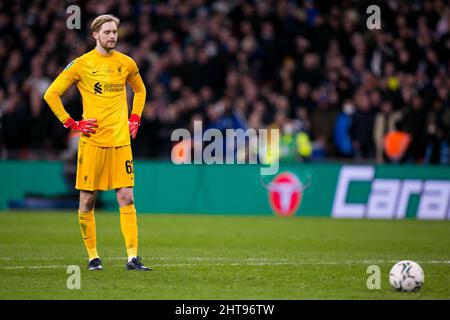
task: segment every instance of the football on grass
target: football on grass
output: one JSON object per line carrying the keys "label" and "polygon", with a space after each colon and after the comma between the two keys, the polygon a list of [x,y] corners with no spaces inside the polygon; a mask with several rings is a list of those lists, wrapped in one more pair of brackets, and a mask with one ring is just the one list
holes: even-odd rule
{"label": "football on grass", "polygon": [[393,266],[391,270],[389,275],[389,279],[390,283],[395,290],[406,292],[415,291],[419,290],[422,286],[424,282],[424,273],[422,269],[419,264],[413,261],[405,260],[404,261],[400,261]]}

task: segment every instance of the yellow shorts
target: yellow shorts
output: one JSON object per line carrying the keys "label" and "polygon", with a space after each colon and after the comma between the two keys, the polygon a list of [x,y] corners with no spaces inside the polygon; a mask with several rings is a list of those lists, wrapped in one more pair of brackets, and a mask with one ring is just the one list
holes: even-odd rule
{"label": "yellow shorts", "polygon": [[134,171],[131,145],[116,147],[101,147],[81,141],[79,143],[77,173],[75,189],[90,191],[99,190],[109,190],[126,187],[134,187]]}

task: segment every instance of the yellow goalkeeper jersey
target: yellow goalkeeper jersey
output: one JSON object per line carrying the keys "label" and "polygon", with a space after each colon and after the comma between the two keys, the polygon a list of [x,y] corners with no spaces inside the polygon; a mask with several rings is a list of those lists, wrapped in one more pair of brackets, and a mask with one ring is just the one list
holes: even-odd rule
{"label": "yellow goalkeeper jersey", "polygon": [[96,119],[98,126],[96,133],[88,137],[82,135],[81,140],[101,147],[117,147],[131,144],[128,123],[128,109],[126,95],[126,81],[130,84],[134,93],[132,113],[141,116],[145,104],[146,90],[136,64],[133,59],[124,54],[114,51],[108,56],[103,55],[95,49],[70,62],[50,86],[44,95],[44,99],[61,122],[65,123],[70,117],[64,108],[60,97],[75,82],[82,97],[83,113],[83,119]]}

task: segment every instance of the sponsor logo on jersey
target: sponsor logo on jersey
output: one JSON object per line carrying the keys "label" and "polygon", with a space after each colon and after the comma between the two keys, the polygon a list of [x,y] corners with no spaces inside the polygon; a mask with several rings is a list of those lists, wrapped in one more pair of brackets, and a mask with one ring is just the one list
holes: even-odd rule
{"label": "sponsor logo on jersey", "polygon": [[104,83],[103,86],[104,91],[107,92],[120,92],[124,91],[125,85],[124,83],[114,84],[116,83]]}
{"label": "sponsor logo on jersey", "polygon": [[97,94],[101,94],[105,92],[120,92],[124,91],[125,87],[125,84],[123,83],[116,84],[114,83],[104,83],[96,82],[94,86],[94,93]]}
{"label": "sponsor logo on jersey", "polygon": [[94,93],[97,94],[102,94],[102,86],[100,82],[96,82],[94,86]]}

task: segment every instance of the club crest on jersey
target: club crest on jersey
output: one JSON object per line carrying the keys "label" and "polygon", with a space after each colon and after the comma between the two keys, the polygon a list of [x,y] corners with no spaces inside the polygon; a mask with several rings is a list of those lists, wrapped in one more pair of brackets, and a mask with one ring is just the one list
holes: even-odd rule
{"label": "club crest on jersey", "polygon": [[268,189],[269,193],[269,201],[272,209],[277,215],[284,216],[290,216],[295,214],[299,207],[301,202],[304,188],[302,184],[295,174],[288,172],[282,172],[275,177],[270,184]]}

